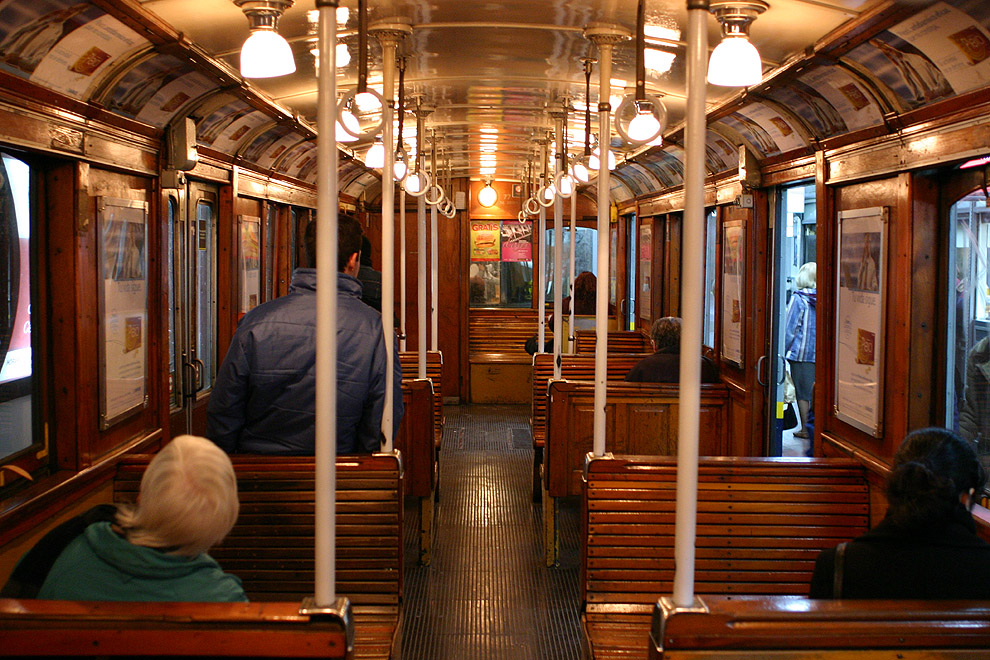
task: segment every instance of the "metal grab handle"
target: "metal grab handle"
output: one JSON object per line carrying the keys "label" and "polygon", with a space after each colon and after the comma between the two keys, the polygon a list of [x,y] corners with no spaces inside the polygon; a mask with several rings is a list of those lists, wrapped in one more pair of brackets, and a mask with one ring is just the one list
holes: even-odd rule
{"label": "metal grab handle", "polygon": [[762,373],[762,364],[766,361],[767,355],[762,355],[758,360],[756,366],[756,373],[758,384],[763,387],[767,387],[768,383],[764,379]]}
{"label": "metal grab handle", "polygon": [[786,364],[784,360],[778,356],[781,361],[781,367],[779,371],[780,375],[777,384],[780,385],[784,383],[786,374]]}
{"label": "metal grab handle", "polygon": [[194,393],[197,393],[204,388],[203,379],[203,373],[205,370],[205,364],[197,357],[193,357],[192,361],[195,371],[195,386]]}

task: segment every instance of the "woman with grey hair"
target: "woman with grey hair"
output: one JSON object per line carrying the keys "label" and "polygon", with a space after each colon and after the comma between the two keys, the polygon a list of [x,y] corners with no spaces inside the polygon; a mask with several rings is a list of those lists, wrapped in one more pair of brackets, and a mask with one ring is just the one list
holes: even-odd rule
{"label": "woman with grey hair", "polygon": [[234,525],[239,509],[236,478],[229,458],[225,452],[205,438],[183,435],[175,438],[152,459],[142,477],[137,506],[119,506],[116,514],[87,525],[71,537],[59,552],[44,539],[22,559],[17,569],[27,568],[38,575],[37,566],[42,566],[43,579],[37,598],[69,600],[225,602],[247,601],[239,578],[224,572],[206,551],[225,537]]}

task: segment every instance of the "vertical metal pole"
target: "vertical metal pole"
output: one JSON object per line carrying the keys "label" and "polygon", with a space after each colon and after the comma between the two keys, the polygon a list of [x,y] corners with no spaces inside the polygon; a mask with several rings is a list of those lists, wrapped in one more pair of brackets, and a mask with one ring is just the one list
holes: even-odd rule
{"label": "vertical metal pole", "polygon": [[609,266],[610,210],[609,158],[611,133],[610,124],[610,80],[612,64],[612,43],[599,43],[599,127],[598,212],[597,228],[598,256],[598,270],[596,298],[596,336],[593,452],[595,456],[604,456],[606,445],[606,376]]}
{"label": "vertical metal pole", "polygon": [[[426,378],[427,324],[427,236],[426,205],[425,194],[417,197],[418,223],[417,249],[418,255],[418,378]],[[422,146],[421,137],[423,124],[422,117],[418,121],[418,130],[417,139]],[[425,159],[420,150],[417,156],[420,160],[421,171],[425,171]]]}
{"label": "vertical metal pole", "polygon": [[[542,205],[538,205],[539,209],[537,233],[539,269],[538,280],[537,304],[538,318],[538,345],[537,352],[543,352],[545,345],[545,300],[546,278],[546,210]],[[541,190],[537,189],[534,195],[541,195]]]}
{"label": "vertical metal pole", "polygon": [[[563,200],[557,190],[554,202],[554,233],[555,237],[553,281],[554,289],[553,311],[554,327],[554,377],[558,380],[561,376],[562,322],[562,309],[563,235]],[[565,171],[566,161],[564,151],[565,147],[563,136],[564,113],[557,113],[555,126],[556,134],[556,161],[555,174]]]}
{"label": "vertical metal pole", "polygon": [[336,48],[336,2],[318,1],[319,19],[318,139],[317,144],[318,169],[317,186],[317,313],[315,423],[315,600],[317,606],[329,607],[335,600],[335,509],[336,463],[336,384],[337,271],[338,219],[337,149],[335,140],[336,108],[335,52]]}
{"label": "vertical metal pole", "polygon": [[571,288],[569,294],[571,297],[570,306],[569,329],[569,353],[576,354],[575,309],[575,303],[573,295],[573,287],[575,275],[576,224],[577,204],[578,191],[577,188],[578,183],[575,177],[574,184],[574,189],[571,197],[569,231],[570,240],[569,247],[569,281]]}
{"label": "vertical metal pole", "polygon": [[406,290],[407,274],[407,253],[406,218],[406,195],[404,187],[400,185],[399,190],[400,208],[399,231],[400,235],[399,244],[400,268],[399,286],[400,296],[400,351],[406,351],[406,341],[407,323],[406,319],[407,309],[407,294]]}
{"label": "vertical metal pole", "polygon": [[[430,226],[431,244],[430,258],[431,262],[430,275],[431,294],[430,298],[431,320],[431,335],[430,340],[431,350],[438,351],[438,282],[439,278],[438,267],[438,214],[437,205],[431,205],[431,228]],[[447,195],[451,192],[447,190]]]}
{"label": "vertical metal pole", "polygon": [[682,321],[680,360],[677,496],[675,524],[675,574],[673,599],[676,606],[687,607],[694,603],[694,579],[699,441],[701,345],[702,341],[704,226],[705,100],[706,92],[708,0],[688,0],[686,144],[685,173],[685,210],[684,214],[681,305]]}

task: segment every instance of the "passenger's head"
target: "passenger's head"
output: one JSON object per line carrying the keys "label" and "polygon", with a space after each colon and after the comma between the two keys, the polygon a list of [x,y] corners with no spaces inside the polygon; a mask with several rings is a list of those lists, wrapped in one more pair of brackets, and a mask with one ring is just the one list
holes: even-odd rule
{"label": "passenger's head", "polygon": [[211,441],[202,437],[183,435],[172,440],[150,462],[141,480],[139,500],[135,508],[121,508],[117,516],[117,524],[124,529],[128,541],[136,545],[164,549],[173,554],[185,556],[196,556],[220,542],[229,532],[237,519],[239,508],[236,480],[231,462],[227,454]]}
{"label": "passenger's head", "polygon": [[597,285],[597,279],[595,275],[588,271],[583,271],[575,278],[572,303],[575,314],[594,314],[596,307]]}
{"label": "passenger's head", "polygon": [[908,434],[895,454],[893,468],[887,483],[888,508],[887,517],[898,526],[906,528],[922,528],[937,525],[949,519],[953,510],[960,506],[963,496],[971,504],[974,494],[981,491],[986,481],[986,475],[971,444],[948,429],[934,427],[917,430]]}
{"label": "passenger's head", "polygon": [[808,262],[801,266],[795,280],[795,284],[798,289],[805,289],[807,288],[816,289],[816,281],[817,267],[816,262]]}
{"label": "passenger's head", "polygon": [[[343,273],[352,256],[362,252],[362,242],[363,234],[360,224],[354,216],[344,213],[338,213],[338,270]],[[316,268],[316,221],[308,223],[304,231],[304,245],[308,266],[312,268]],[[368,252],[370,260],[370,248]]]}
{"label": "passenger's head", "polygon": [[370,241],[367,236],[362,233],[361,242],[360,265],[363,266],[373,267],[372,258],[372,249]]}
{"label": "passenger's head", "polygon": [[668,348],[679,346],[680,341],[681,323],[681,319],[677,317],[664,317],[655,321],[651,327],[650,336],[654,344],[654,349],[657,351]]}

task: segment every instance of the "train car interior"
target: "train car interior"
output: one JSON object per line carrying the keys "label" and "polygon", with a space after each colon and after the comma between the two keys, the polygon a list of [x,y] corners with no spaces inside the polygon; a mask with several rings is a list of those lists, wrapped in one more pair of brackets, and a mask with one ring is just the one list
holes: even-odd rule
{"label": "train car interior", "polygon": [[[990,613],[984,601],[813,600],[808,597],[817,554],[881,525],[888,510],[887,482],[903,439],[914,430],[939,426],[957,435],[990,467],[990,2],[966,0],[0,0],[0,281],[7,292],[0,323],[0,587],[47,533],[98,505],[132,503],[148,460],[177,435],[203,436],[218,375],[245,314],[289,294],[296,269],[315,268],[305,238],[353,215],[370,243],[370,267],[381,274],[380,310],[390,365],[401,363],[403,415],[396,434],[385,422],[381,453],[336,455],[334,585],[347,604],[340,612],[310,600],[321,571],[314,458],[231,455],[242,503],[240,519],[210,555],[242,581],[250,604],[150,603],[131,608],[109,603],[0,597],[0,655],[404,658],[408,660],[832,657],[976,658],[990,646]],[[699,454],[690,562],[675,530],[678,452],[689,445]],[[649,382],[626,382],[646,361],[683,355],[661,333],[674,316],[686,353],[704,359]],[[977,537],[990,542],[990,490],[966,496]]]}

